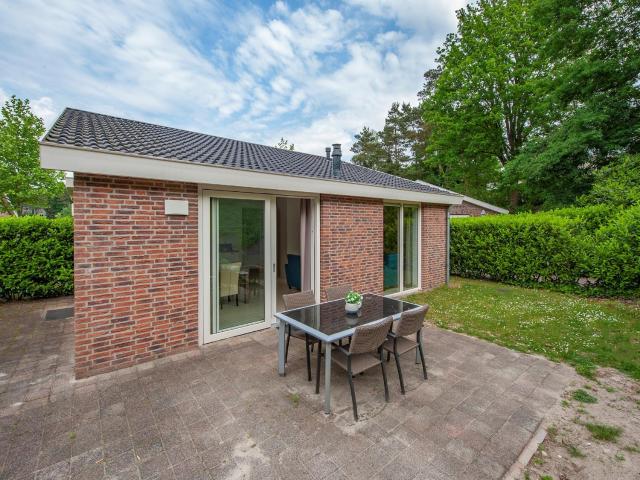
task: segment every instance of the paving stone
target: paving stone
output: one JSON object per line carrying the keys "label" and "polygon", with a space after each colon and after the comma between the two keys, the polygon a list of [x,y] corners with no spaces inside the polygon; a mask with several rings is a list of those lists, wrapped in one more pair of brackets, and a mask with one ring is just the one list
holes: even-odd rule
{"label": "paving stone", "polygon": [[163,451],[161,453],[151,457],[139,463],[138,467],[139,469],[140,475],[143,480],[159,475],[163,471],[169,470],[170,466],[167,456]]}
{"label": "paving stone", "polygon": [[54,464],[52,464],[43,469],[38,470],[35,474],[35,480],[66,480],[69,475],[69,462],[65,460]]}
{"label": "paving stone", "polygon": [[[384,403],[379,372],[357,376],[356,384],[361,422],[353,422],[350,397],[344,373],[336,370],[333,381],[333,415],[322,414],[322,395],[315,395],[313,385],[305,381],[304,349],[299,342],[291,346],[287,378],[275,375],[277,339],[272,329],[223,341],[197,351],[73,383],[73,347],[72,320],[41,321],[43,308],[62,307],[66,300],[52,300],[23,303],[19,312],[13,304],[0,305],[0,338],[13,347],[0,350],[0,400],[0,461],[2,478],[56,478],[181,479],[216,478],[305,479],[438,479],[499,478],[508,469],[574,374],[571,368],[505,349],[496,345],[429,326],[424,330],[429,377],[425,382],[410,355],[401,358],[408,391],[401,396],[393,362],[388,363],[391,401]],[[300,393],[300,402],[293,407],[290,395],[292,391]]]}

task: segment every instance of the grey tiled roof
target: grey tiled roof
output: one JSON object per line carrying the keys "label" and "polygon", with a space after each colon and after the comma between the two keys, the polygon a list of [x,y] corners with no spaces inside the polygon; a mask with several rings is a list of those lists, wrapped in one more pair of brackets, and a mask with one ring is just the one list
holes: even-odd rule
{"label": "grey tiled roof", "polygon": [[331,167],[331,161],[321,156],[292,151],[173,128],[67,108],[43,138],[44,143],[73,146],[105,151],[148,156],[223,167],[245,169],[264,172],[350,182],[419,192],[452,195],[452,193],[432,185],[422,184],[343,161],[341,177],[333,177]]}

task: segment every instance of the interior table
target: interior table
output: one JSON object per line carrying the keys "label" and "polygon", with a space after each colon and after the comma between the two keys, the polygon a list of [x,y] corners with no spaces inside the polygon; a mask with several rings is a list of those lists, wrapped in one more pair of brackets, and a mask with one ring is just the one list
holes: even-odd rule
{"label": "interior table", "polygon": [[408,311],[419,307],[419,305],[404,301],[373,294],[364,294],[361,308],[357,314],[349,314],[345,312],[345,300],[336,300],[276,313],[278,321],[278,372],[280,376],[285,376],[285,324],[290,324],[293,328],[298,329],[321,341],[325,346],[324,410],[328,415],[331,411],[331,349],[332,343],[353,335],[357,326],[379,322],[390,316],[395,320],[399,319],[402,312]]}

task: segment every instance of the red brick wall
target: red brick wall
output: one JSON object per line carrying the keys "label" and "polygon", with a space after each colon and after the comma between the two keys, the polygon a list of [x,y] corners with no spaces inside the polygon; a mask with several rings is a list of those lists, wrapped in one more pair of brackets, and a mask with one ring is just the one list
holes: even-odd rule
{"label": "red brick wall", "polygon": [[422,256],[421,273],[422,289],[426,290],[434,288],[446,283],[446,276],[447,260],[446,256],[447,226],[447,207],[438,205],[426,204],[422,204]]}
{"label": "red brick wall", "polygon": [[[198,234],[197,185],[191,184],[100,176],[76,175],[74,179],[75,281],[75,371],[78,378],[129,366],[197,346],[198,340]],[[168,216],[164,214],[164,199],[185,199],[189,201],[189,216]]]}
{"label": "red brick wall", "polygon": [[383,289],[383,200],[339,196],[321,195],[320,204],[320,292],[324,300],[324,290],[328,287],[346,283],[351,284],[356,291],[364,292],[381,293]]}

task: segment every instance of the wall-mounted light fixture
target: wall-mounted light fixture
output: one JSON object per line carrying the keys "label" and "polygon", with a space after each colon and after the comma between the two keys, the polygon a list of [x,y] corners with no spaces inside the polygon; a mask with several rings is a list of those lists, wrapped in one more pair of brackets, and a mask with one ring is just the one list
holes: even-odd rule
{"label": "wall-mounted light fixture", "polygon": [[165,199],[165,215],[188,215],[188,200],[173,200]]}

